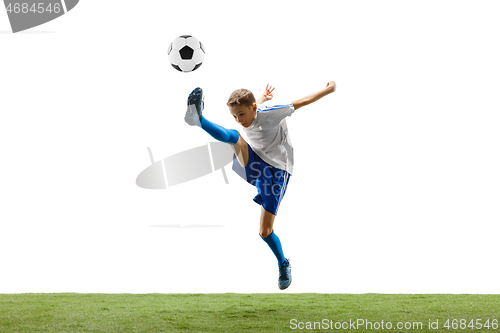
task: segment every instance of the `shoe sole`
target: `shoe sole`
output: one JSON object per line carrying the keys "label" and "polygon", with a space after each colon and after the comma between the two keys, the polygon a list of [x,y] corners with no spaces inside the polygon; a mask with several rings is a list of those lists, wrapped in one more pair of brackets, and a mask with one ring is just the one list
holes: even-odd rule
{"label": "shoe sole", "polygon": [[286,289],[291,285],[292,281],[290,281],[290,284],[284,288],[281,288],[279,287],[280,290],[285,290]]}
{"label": "shoe sole", "polygon": [[[196,88],[191,93],[188,98],[188,105],[196,105],[194,106],[200,105],[202,104],[204,99],[203,90],[200,88]],[[200,117],[203,110],[199,111],[197,106],[196,109],[198,112],[198,114]]]}

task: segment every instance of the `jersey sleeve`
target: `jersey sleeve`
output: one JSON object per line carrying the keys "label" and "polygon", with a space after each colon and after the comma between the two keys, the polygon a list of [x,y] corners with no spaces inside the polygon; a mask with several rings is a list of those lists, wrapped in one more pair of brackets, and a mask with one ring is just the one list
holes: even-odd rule
{"label": "jersey sleeve", "polygon": [[257,111],[261,113],[261,115],[265,116],[266,121],[269,125],[274,126],[278,125],[284,118],[291,115],[295,110],[293,104],[289,102],[289,104],[270,106],[263,107]]}

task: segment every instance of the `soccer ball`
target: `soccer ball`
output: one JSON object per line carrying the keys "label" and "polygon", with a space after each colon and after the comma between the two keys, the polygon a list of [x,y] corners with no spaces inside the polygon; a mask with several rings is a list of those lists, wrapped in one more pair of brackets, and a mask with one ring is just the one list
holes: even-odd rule
{"label": "soccer ball", "polygon": [[175,39],[170,45],[168,51],[169,60],[173,67],[179,71],[184,72],[192,72],[200,67],[205,57],[205,50],[203,44],[195,37],[188,35],[184,35]]}

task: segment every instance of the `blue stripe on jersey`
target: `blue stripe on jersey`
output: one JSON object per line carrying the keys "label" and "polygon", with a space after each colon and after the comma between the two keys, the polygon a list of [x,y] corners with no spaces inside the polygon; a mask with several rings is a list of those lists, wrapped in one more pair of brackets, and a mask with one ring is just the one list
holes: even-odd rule
{"label": "blue stripe on jersey", "polygon": [[290,104],[282,105],[276,105],[271,107],[267,107],[264,109],[263,110],[259,109],[258,108],[257,112],[264,112],[271,111],[277,109],[289,107],[293,104],[291,102]]}

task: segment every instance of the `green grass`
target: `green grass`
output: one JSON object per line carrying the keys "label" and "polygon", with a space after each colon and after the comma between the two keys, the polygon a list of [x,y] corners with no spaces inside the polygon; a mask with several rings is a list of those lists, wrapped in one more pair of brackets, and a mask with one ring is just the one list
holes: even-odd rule
{"label": "green grass", "polygon": [[[493,319],[500,321],[500,295],[374,294],[147,294],[143,295],[125,294],[0,294],[0,332],[315,332],[339,331],[368,332],[500,332],[491,326]],[[354,322],[358,319],[368,321],[373,325],[390,322],[394,325],[392,330],[382,329],[368,329],[364,326],[336,330],[334,326],[330,329],[298,329],[299,321],[306,327],[308,321],[313,328],[314,322],[321,322],[325,319],[334,323]],[[477,329],[469,327],[452,329],[452,319],[465,319],[468,326],[471,320],[481,319],[483,324],[489,319],[490,328]],[[398,329],[394,326],[399,322],[405,323],[422,322],[422,328]],[[433,322],[439,319],[439,329],[428,329],[429,319]],[[292,329],[291,319],[296,319],[297,329]],[[449,318],[450,329],[442,327]]]}

